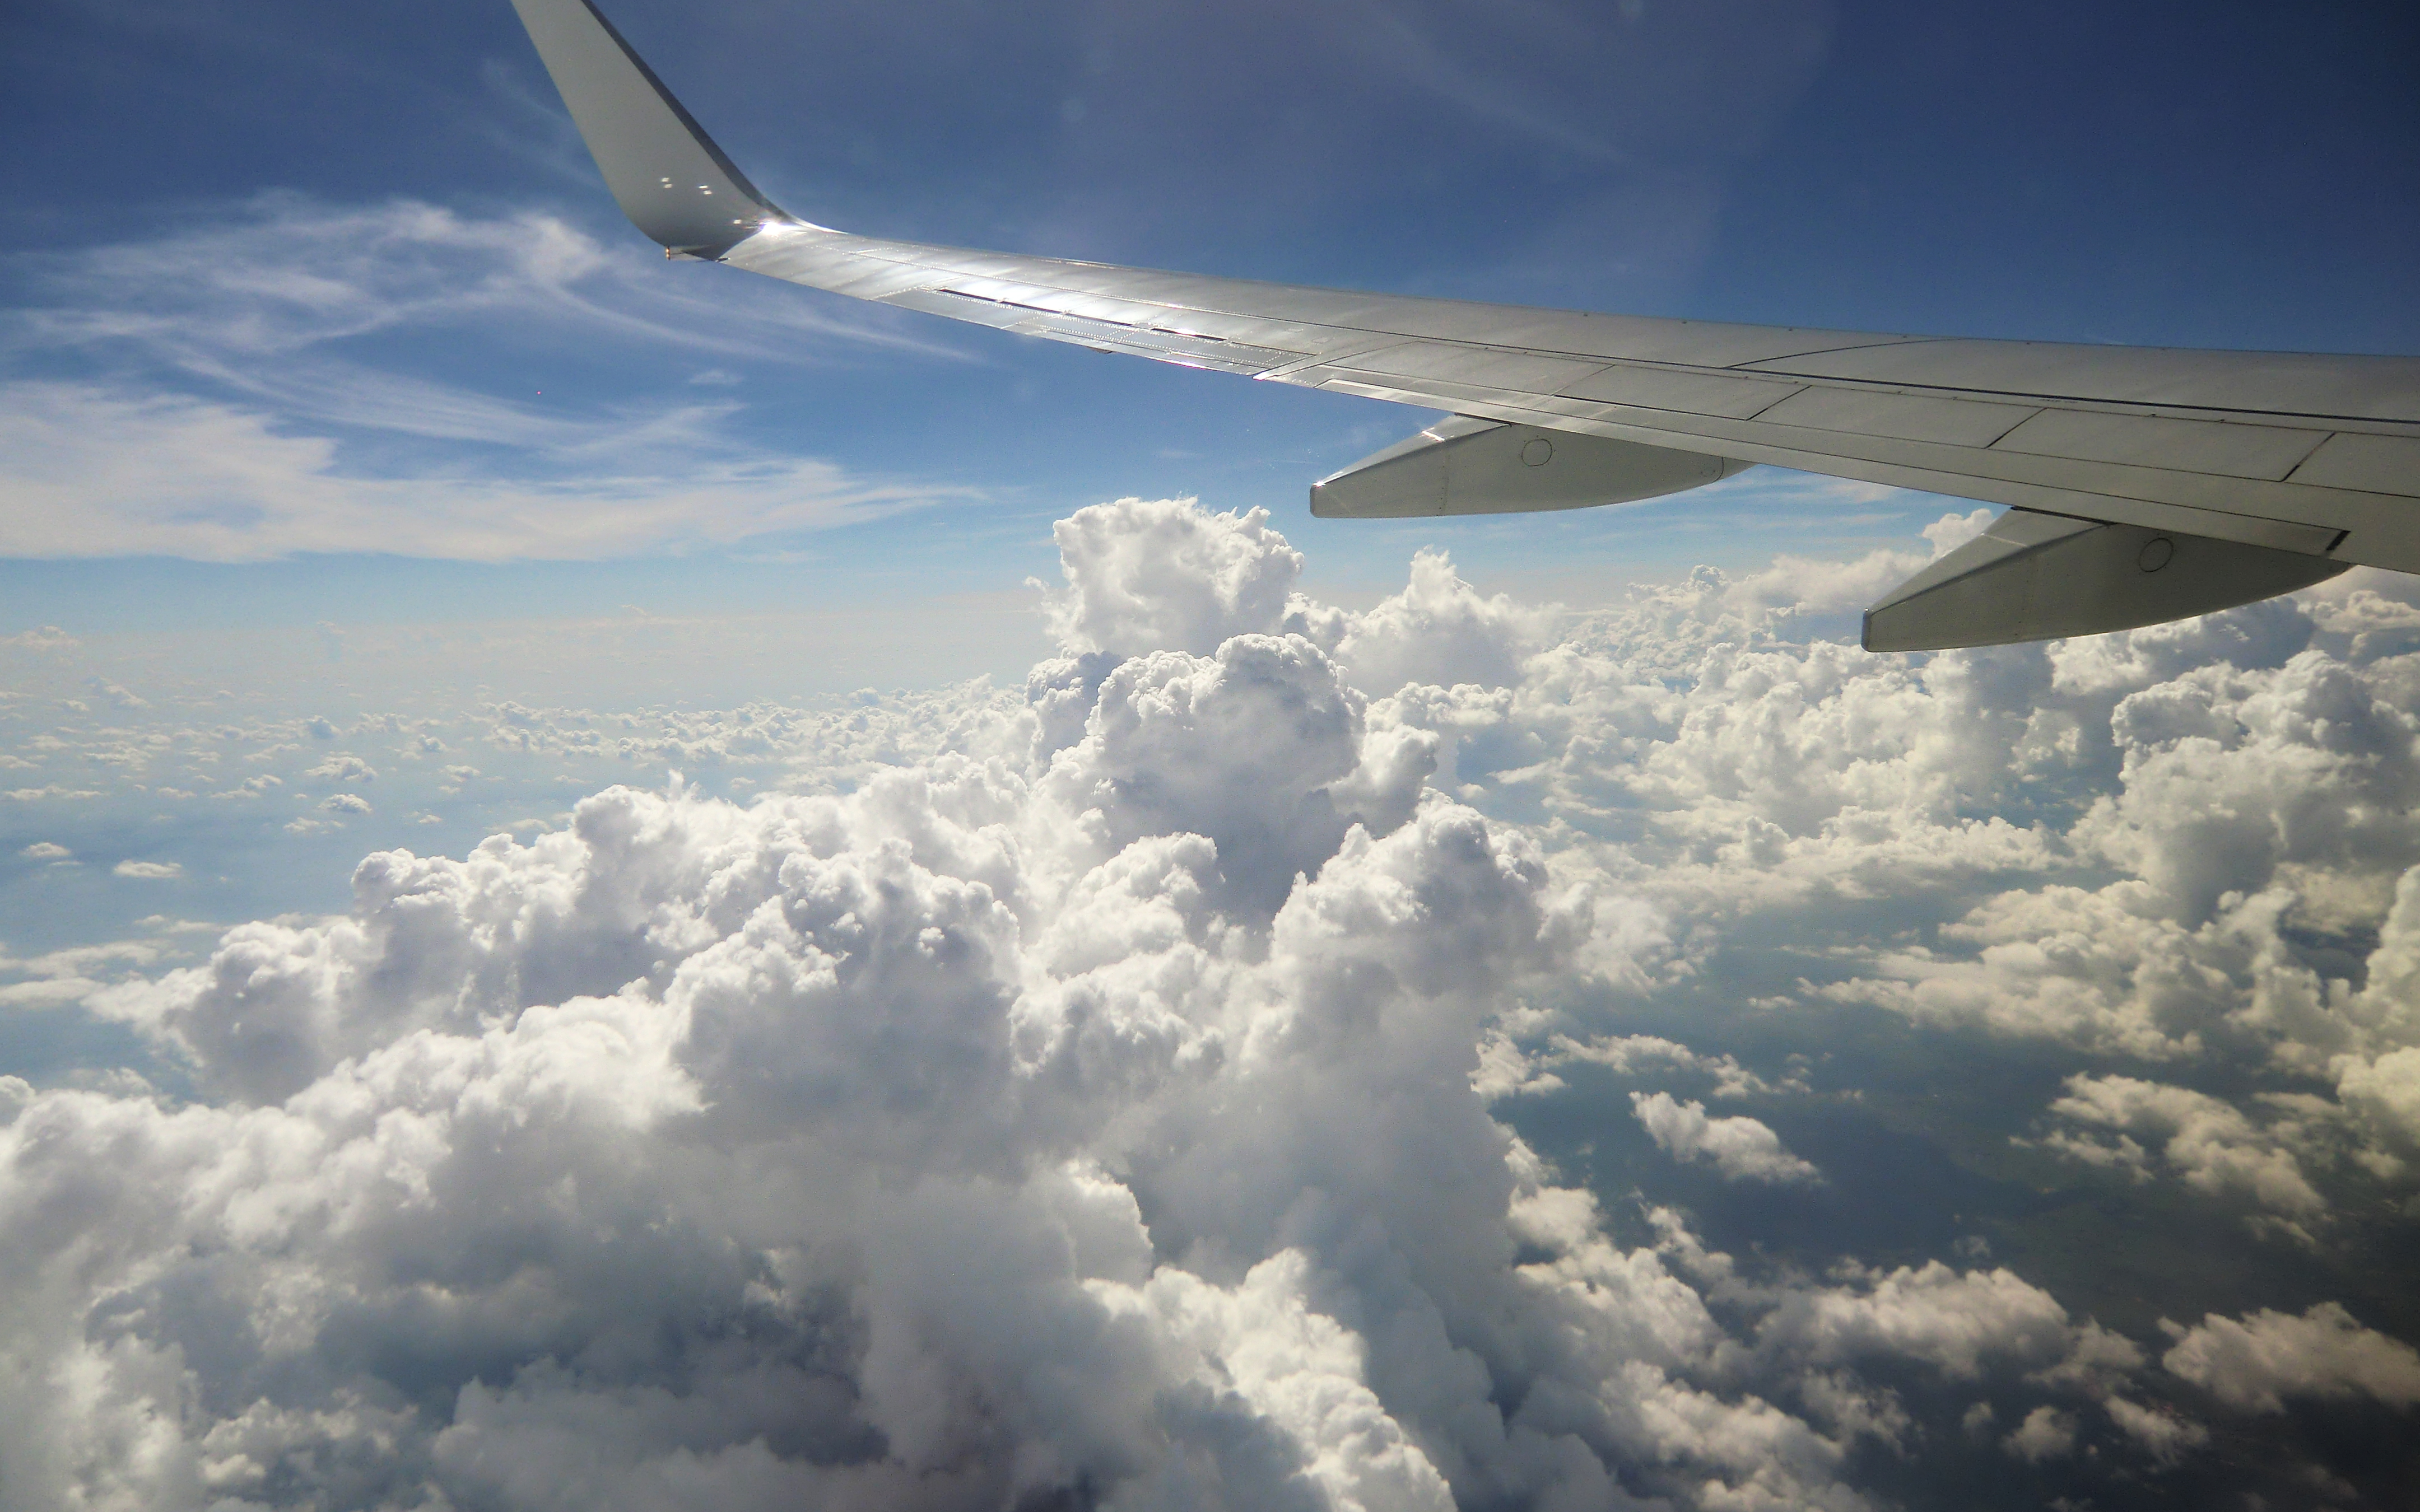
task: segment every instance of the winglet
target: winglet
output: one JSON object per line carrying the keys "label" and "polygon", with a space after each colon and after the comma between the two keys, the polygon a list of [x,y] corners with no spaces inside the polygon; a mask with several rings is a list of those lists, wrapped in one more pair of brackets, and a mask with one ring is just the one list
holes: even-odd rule
{"label": "winglet", "polygon": [[615,199],[636,225],[671,253],[715,258],[770,222],[790,222],[727,158],[589,0],[512,0]]}

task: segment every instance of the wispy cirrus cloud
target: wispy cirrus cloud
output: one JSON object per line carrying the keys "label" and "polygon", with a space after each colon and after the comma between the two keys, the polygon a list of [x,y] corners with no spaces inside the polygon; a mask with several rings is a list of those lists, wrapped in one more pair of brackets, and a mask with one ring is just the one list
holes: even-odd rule
{"label": "wispy cirrus cloud", "polygon": [[371,551],[473,560],[593,559],[828,527],[973,491],[915,479],[860,477],[830,462],[747,440],[742,401],[722,393],[706,398],[677,371],[549,401],[463,371],[460,354],[505,343],[544,349],[571,339],[636,373],[653,375],[666,361],[800,364],[867,361],[886,353],[953,354],[889,328],[881,312],[840,319],[783,292],[614,255],[567,222],[529,212],[482,218],[407,201],[352,208],[272,194],[225,218],[148,239],[21,264],[31,297],[0,326],[10,376],[0,392],[0,554],[42,557],[153,554],[237,562],[311,552]]}
{"label": "wispy cirrus cloud", "polygon": [[294,433],[258,408],[103,384],[23,382],[0,389],[0,553],[36,558],[152,554],[236,563],[316,552],[372,551],[479,561],[603,559],[655,548],[725,544],[769,532],[823,529],[943,499],[973,497],[973,489],[859,478],[833,463],[730,443],[716,436],[712,410],[659,416],[634,436],[599,422],[576,453],[582,462],[541,480],[504,475],[461,459],[385,477],[349,469],[334,437]]}
{"label": "wispy cirrus cloud", "polygon": [[771,287],[697,267],[669,268],[600,241],[560,217],[528,210],[482,216],[410,200],[344,207],[284,193],[261,195],[216,219],[178,226],[154,237],[25,261],[23,274],[34,297],[12,317],[12,347],[85,346],[122,341],[248,382],[263,376],[218,366],[240,358],[331,351],[343,339],[410,326],[437,329],[505,318],[709,353],[794,363],[842,361],[852,347],[954,356],[955,349],[906,335],[872,308],[837,314]]}

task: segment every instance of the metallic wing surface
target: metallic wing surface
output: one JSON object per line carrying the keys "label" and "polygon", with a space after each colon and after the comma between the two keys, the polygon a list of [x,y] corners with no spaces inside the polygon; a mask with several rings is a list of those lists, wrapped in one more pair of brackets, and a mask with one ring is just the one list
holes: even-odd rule
{"label": "metallic wing surface", "polygon": [[1120,354],[1450,411],[1453,417],[1312,488],[1314,514],[1392,517],[1564,508],[1676,492],[1761,463],[2009,505],[1989,536],[1941,560],[1875,607],[1866,636],[1873,649],[1933,649],[2112,630],[2209,611],[2302,587],[2360,563],[2420,573],[2420,358],[2148,348],[1883,334],[1583,313],[1298,286],[866,238],[787,215],[751,185],[587,0],[513,0],[618,203],[668,254],[701,257],[819,289]]}

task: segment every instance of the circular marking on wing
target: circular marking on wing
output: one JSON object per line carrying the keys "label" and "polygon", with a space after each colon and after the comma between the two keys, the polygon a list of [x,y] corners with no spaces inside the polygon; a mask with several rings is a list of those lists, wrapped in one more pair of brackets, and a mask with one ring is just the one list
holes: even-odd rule
{"label": "circular marking on wing", "polygon": [[2176,552],[2173,541],[2165,537],[2156,537],[2144,545],[2138,555],[2138,567],[2145,573],[2157,573],[2169,563]]}
{"label": "circular marking on wing", "polygon": [[1543,466],[1551,460],[1554,455],[1554,444],[1545,437],[1536,437],[1525,443],[1520,452],[1520,457],[1525,465],[1534,468]]}

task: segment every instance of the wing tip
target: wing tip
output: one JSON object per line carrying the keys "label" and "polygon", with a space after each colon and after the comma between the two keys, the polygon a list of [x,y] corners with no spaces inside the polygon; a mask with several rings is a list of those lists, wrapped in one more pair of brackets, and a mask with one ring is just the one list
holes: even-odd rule
{"label": "wing tip", "polygon": [[709,136],[592,0],[511,0],[612,193],[633,224],[673,255],[712,260],[768,224],[794,221],[757,188]]}

